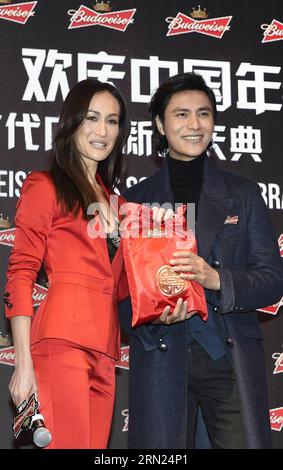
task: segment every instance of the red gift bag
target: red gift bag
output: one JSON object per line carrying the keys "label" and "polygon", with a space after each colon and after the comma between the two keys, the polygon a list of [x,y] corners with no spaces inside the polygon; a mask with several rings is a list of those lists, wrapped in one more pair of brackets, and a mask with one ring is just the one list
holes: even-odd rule
{"label": "red gift bag", "polygon": [[196,311],[203,319],[207,321],[208,311],[203,287],[198,282],[183,279],[170,266],[169,260],[173,258],[173,253],[177,250],[188,250],[197,254],[196,240],[192,230],[186,226],[186,222],[184,214],[184,208],[180,207],[175,216],[165,222],[157,230],[152,220],[152,210],[145,205],[133,203],[127,203],[126,214],[120,227],[121,239],[133,310],[132,323],[133,327],[153,321],[161,315],[165,307],[169,305],[174,309],[179,297],[188,301],[188,312]]}

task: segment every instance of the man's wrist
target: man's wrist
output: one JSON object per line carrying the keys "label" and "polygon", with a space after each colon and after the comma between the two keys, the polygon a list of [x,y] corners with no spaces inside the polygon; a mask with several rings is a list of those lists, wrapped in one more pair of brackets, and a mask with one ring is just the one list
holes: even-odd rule
{"label": "man's wrist", "polygon": [[219,291],[220,291],[221,285],[220,277],[219,272],[217,269],[213,268],[217,276],[216,277],[215,288],[212,290]]}

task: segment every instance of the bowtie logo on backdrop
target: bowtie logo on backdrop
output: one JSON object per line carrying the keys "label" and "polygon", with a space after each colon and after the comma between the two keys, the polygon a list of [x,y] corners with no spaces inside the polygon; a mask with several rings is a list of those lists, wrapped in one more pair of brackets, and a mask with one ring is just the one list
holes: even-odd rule
{"label": "bowtie logo on backdrop", "polygon": [[275,367],[273,373],[274,374],[283,373],[283,352],[279,353],[273,353],[272,357],[275,361]]}
{"label": "bowtie logo on backdrop", "polygon": [[[283,296],[280,301],[277,303],[271,306],[264,307],[257,310],[260,312],[266,313],[272,315],[276,315],[283,304]],[[283,234],[280,234],[279,239],[278,237],[278,242],[281,258],[283,258]]]}
{"label": "bowtie logo on backdrop", "polygon": [[230,30],[229,24],[233,16],[220,17],[216,18],[208,19],[209,14],[205,8],[197,7],[199,8],[193,8],[191,12],[191,16],[188,16],[180,12],[179,11],[176,17],[167,17],[165,22],[169,23],[168,29],[167,36],[173,36],[181,34],[192,33],[194,32],[210,36],[221,39],[225,32]]}
{"label": "bowtie logo on backdrop", "polygon": [[283,40],[283,23],[275,19],[273,19],[271,23],[272,24],[262,24],[260,29],[264,30],[262,43],[272,42],[276,41]]}
{"label": "bowtie logo on backdrop", "polygon": [[283,235],[282,233],[279,237],[278,241],[280,252],[281,257],[283,257]]}
{"label": "bowtie logo on backdrop", "polygon": [[10,228],[12,229],[2,230],[0,232],[0,245],[14,246],[15,236],[15,228]]}
{"label": "bowtie logo on backdrop", "polygon": [[9,347],[5,348],[1,348],[0,351],[0,364],[8,365],[10,366],[14,366],[15,364],[15,351],[14,347]]}
{"label": "bowtie logo on backdrop", "polygon": [[277,303],[271,306],[264,307],[257,310],[260,312],[266,313],[272,315],[277,315],[278,312],[281,307],[282,305],[283,307],[283,296],[280,301]]}
{"label": "bowtie logo on backdrop", "polygon": [[42,285],[35,283],[33,289],[32,293],[33,305],[35,307],[40,305],[42,301],[46,298],[48,290],[47,288],[42,286]]}
{"label": "bowtie logo on backdrop", "polygon": [[270,415],[271,429],[275,431],[281,431],[283,427],[283,407],[278,407],[280,408],[271,409],[270,411]]}
{"label": "bowtie logo on backdrop", "polygon": [[122,346],[120,352],[120,359],[115,363],[115,367],[128,370],[129,368],[129,346]]}
{"label": "bowtie logo on backdrop", "polygon": [[0,19],[2,19],[22,24],[25,24],[29,18],[35,14],[34,10],[38,2],[36,1],[22,3],[18,3],[11,5],[12,0],[0,0],[0,4],[6,4],[0,7]]}
{"label": "bowtie logo on backdrop", "polygon": [[124,32],[130,24],[134,22],[133,18],[136,11],[136,9],[122,10],[112,12],[112,5],[110,1],[96,0],[96,2],[91,5],[93,9],[83,5],[80,6],[78,10],[68,10],[68,14],[71,16],[69,28],[70,29],[92,26],[102,26]]}
{"label": "bowtie logo on backdrop", "polygon": [[3,214],[0,214],[0,244],[2,245],[13,246],[14,244],[15,236],[14,231],[15,233],[15,228],[9,228],[11,227],[11,223],[8,217],[4,217]]}

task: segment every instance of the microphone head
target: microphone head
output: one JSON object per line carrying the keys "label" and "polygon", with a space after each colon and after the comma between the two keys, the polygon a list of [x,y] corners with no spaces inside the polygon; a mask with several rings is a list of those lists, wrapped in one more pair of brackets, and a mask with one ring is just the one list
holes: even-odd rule
{"label": "microphone head", "polygon": [[35,430],[33,434],[33,441],[36,445],[37,446],[42,448],[47,446],[51,442],[52,436],[51,438],[51,433],[44,427],[40,427],[36,429]]}

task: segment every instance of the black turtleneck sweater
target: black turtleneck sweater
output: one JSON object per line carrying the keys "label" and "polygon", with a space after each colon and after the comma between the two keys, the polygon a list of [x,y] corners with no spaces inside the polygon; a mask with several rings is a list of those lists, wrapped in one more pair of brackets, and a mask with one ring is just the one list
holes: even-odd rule
{"label": "black turtleneck sweater", "polygon": [[185,161],[177,160],[169,156],[168,157],[168,166],[170,177],[171,185],[175,203],[196,203],[196,215],[197,213],[199,198],[202,186],[204,162],[205,154],[203,154],[193,160],[189,161]]}

